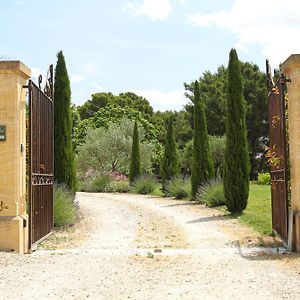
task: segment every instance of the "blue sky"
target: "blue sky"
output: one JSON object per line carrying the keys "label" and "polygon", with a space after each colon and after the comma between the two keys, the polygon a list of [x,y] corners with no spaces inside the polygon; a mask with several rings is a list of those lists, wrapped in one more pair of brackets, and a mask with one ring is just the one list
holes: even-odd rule
{"label": "blue sky", "polygon": [[132,91],[147,98],[156,110],[179,109],[188,101],[184,98],[183,82],[189,82],[196,79],[206,70],[215,71],[220,64],[227,64],[229,50],[233,47],[237,48],[240,59],[257,63],[264,71],[265,59],[269,58],[274,66],[283,61],[292,53],[300,53],[300,4],[295,0],[286,0],[283,5],[281,1],[275,0],[271,1],[215,0],[206,1],[196,0],[113,0],[109,1],[99,0],[63,0],[59,1],[41,0],[0,0],[1,5],[0,48],[0,58],[5,59],[19,59],[31,68],[34,78],[39,73],[45,74],[48,64],[56,62],[56,52],[62,48],[65,56],[72,87],[72,103],[80,104],[89,99],[92,93],[110,91],[116,94],[121,92]]}

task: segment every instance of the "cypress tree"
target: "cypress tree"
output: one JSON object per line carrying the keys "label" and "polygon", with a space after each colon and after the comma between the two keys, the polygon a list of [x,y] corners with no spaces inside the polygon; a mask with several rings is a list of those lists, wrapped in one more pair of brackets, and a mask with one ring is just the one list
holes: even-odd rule
{"label": "cypress tree", "polygon": [[245,117],[245,105],[243,97],[243,86],[240,63],[235,48],[230,51],[228,70],[227,92],[226,115],[226,137],[225,156],[224,179],[224,194],[228,211],[232,213],[241,212],[246,208],[249,192],[249,183],[250,165],[248,151],[246,126]]}
{"label": "cypress tree", "polygon": [[161,165],[161,171],[162,183],[163,189],[165,189],[167,181],[171,180],[174,176],[178,175],[179,171],[179,166],[177,148],[175,139],[174,135],[173,116],[171,115],[167,122],[167,134],[166,138],[164,154]]}
{"label": "cypress tree", "polygon": [[133,137],[132,145],[131,160],[130,167],[129,178],[130,184],[133,184],[136,179],[141,175],[140,153],[139,138],[138,131],[138,127],[137,122],[136,120],[134,124]]}
{"label": "cypress tree", "polygon": [[54,168],[54,177],[56,182],[65,184],[69,187],[71,191],[75,192],[76,188],[76,181],[75,170],[74,155],[72,143],[72,129],[71,106],[71,94],[70,83],[66,67],[64,56],[62,51],[59,51],[57,55],[57,62],[55,72],[54,95]]}
{"label": "cypress tree", "polygon": [[194,96],[194,124],[193,147],[192,174],[191,173],[192,193],[192,197],[195,198],[197,192],[200,185],[206,182],[214,176],[214,168],[208,138],[206,118],[205,109],[203,101],[200,96],[199,84],[197,80],[195,81]]}

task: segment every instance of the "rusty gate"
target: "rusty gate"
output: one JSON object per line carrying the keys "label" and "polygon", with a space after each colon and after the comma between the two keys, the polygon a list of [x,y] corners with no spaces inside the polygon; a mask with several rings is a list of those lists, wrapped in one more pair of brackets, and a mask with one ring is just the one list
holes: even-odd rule
{"label": "rusty gate", "polygon": [[41,88],[42,76],[39,77],[39,87],[33,81],[29,80],[29,124],[28,128],[29,132],[29,169],[28,176],[29,210],[29,249],[33,245],[39,242],[49,234],[50,234],[53,228],[53,183],[54,179],[53,148],[54,147],[53,138],[53,66],[51,65],[48,72],[45,86],[43,90]]}
{"label": "rusty gate", "polygon": [[287,161],[286,126],[285,103],[285,92],[286,78],[282,73],[275,82],[272,77],[270,67],[267,60],[268,101],[269,105],[269,144],[266,155],[270,166],[271,182],[272,215],[272,228],[281,238],[287,244],[288,236],[288,184]]}

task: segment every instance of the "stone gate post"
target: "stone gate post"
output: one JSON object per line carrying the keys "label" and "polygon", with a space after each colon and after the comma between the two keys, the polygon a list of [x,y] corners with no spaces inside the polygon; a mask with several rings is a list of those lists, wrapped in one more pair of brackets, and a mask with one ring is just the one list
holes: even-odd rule
{"label": "stone gate post", "polygon": [[26,211],[26,102],[25,95],[26,89],[23,88],[32,73],[29,68],[19,61],[0,61],[0,250],[4,250],[8,251],[12,250],[21,253],[28,253],[28,217]]}
{"label": "stone gate post", "polygon": [[292,54],[282,65],[282,72],[292,81],[287,83],[288,97],[288,110],[289,118],[288,116],[289,136],[290,159],[291,181],[291,209],[294,214],[293,239],[293,250],[300,253],[300,54]]}

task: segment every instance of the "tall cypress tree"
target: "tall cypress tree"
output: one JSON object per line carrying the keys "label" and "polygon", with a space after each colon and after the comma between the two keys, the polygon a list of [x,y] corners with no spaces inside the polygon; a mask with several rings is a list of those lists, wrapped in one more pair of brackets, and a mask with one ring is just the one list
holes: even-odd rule
{"label": "tall cypress tree", "polygon": [[55,181],[58,183],[64,183],[69,187],[71,191],[75,192],[76,188],[76,181],[75,170],[74,155],[72,143],[72,129],[71,106],[71,94],[70,83],[66,67],[64,56],[62,51],[59,51],[57,55],[57,62],[55,72],[54,95],[54,168],[55,166],[54,175]]}
{"label": "tall cypress tree", "polygon": [[249,191],[249,183],[250,165],[248,151],[246,126],[245,117],[245,105],[243,97],[243,86],[240,63],[235,48],[230,51],[228,70],[227,94],[226,111],[226,139],[225,156],[224,179],[224,192],[227,209],[232,213],[237,212],[241,212],[246,208]]}
{"label": "tall cypress tree", "polygon": [[192,197],[195,198],[197,192],[200,185],[206,182],[214,176],[214,168],[211,154],[208,140],[207,125],[206,120],[205,109],[203,101],[200,96],[199,84],[197,80],[195,81],[194,98],[194,125],[193,146],[193,150],[192,173],[191,177],[192,189]]}
{"label": "tall cypress tree", "polygon": [[168,118],[167,125],[167,134],[166,138],[164,155],[162,160],[161,169],[161,173],[163,189],[165,189],[167,181],[171,179],[179,173],[179,166],[177,148],[175,139],[174,134],[174,126],[173,124],[174,120],[172,115]]}
{"label": "tall cypress tree", "polygon": [[133,136],[132,147],[131,158],[130,167],[129,178],[130,184],[134,184],[133,183],[141,174],[140,154],[139,136],[138,132],[138,128],[137,121],[135,121],[134,125]]}

